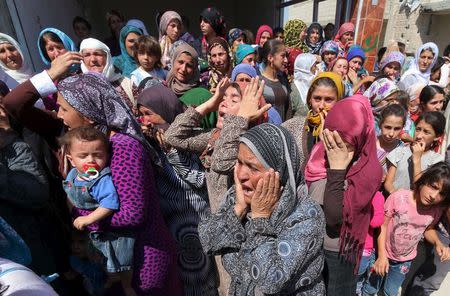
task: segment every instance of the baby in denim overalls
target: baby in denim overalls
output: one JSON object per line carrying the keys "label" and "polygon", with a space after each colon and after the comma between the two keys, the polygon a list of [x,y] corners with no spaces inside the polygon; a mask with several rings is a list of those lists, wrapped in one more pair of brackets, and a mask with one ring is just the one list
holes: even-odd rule
{"label": "baby in denim overalls", "polygon": [[[119,209],[119,199],[112,180],[110,168],[106,166],[109,161],[109,141],[103,133],[92,127],[81,127],[69,130],[60,141],[66,151],[68,159],[74,168],[69,173],[63,185],[71,205],[80,209],[93,210],[89,215],[77,217],[72,224],[79,230],[84,230],[86,226],[102,221]],[[131,286],[133,250],[135,239],[131,232],[98,232],[94,231],[89,234],[93,246],[101,252],[106,259],[106,269],[112,279],[113,272],[119,276],[126,296],[136,295]]]}

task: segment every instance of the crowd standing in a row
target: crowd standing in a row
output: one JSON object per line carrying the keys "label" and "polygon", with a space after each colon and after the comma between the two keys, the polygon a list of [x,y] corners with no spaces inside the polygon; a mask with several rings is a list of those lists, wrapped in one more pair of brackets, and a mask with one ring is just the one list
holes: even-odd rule
{"label": "crowd standing in a row", "polygon": [[106,14],[111,36],[103,42],[91,37],[91,25],[84,19],[76,16],[72,25],[81,42],[77,45],[67,34],[55,28],[45,28],[39,35],[37,49],[48,70],[34,74],[16,39],[0,32],[0,294],[5,295],[125,295],[377,295],[398,295],[428,295],[437,290],[450,270],[450,168],[448,156],[450,129],[449,81],[450,45],[442,53],[434,42],[424,43],[412,57],[405,54],[404,43],[393,41],[379,51],[374,73],[365,70],[366,50],[354,42],[355,24],[345,22],[336,31],[333,24],[306,24],[298,19],[289,20],[283,29],[262,25],[255,34],[242,28],[227,29],[225,19],[217,9],[210,6],[199,15],[202,36],[196,40],[188,31],[188,20],[173,10],[157,15],[159,37],[150,37],[143,22],[134,18],[127,22],[117,10]]}

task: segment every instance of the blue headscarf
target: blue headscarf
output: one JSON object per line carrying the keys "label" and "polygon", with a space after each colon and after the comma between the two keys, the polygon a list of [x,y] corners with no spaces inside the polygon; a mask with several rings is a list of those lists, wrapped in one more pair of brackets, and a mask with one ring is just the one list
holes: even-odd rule
{"label": "blue headscarf", "polygon": [[132,72],[139,67],[135,60],[132,56],[128,54],[125,44],[125,40],[128,34],[135,33],[141,36],[143,33],[141,29],[130,25],[126,25],[121,29],[120,33],[119,44],[120,42],[121,55],[113,58],[113,62],[116,67],[122,72],[122,75],[129,78]]}
{"label": "blue headscarf", "polygon": [[40,32],[39,37],[37,43],[40,56],[45,65],[51,65],[51,61],[46,57],[46,54],[44,54],[45,48],[41,48],[40,43],[40,41],[45,33],[50,32],[51,32],[57,35],[62,42],[64,46],[64,48],[68,50],[69,51],[78,51],[78,50],[75,44],[70,37],[63,32],[55,28],[46,28]]}
{"label": "blue headscarf", "polygon": [[238,75],[242,73],[244,73],[248,75],[252,78],[256,77],[257,75],[256,69],[250,65],[248,64],[242,64],[242,63],[238,65],[233,69],[231,77],[231,81],[235,82]]}
{"label": "blue headscarf", "polygon": [[347,54],[347,60],[350,61],[354,58],[356,57],[360,57],[362,59],[363,65],[367,57],[366,56],[364,50],[358,45],[354,45],[350,47]]}
{"label": "blue headscarf", "polygon": [[245,57],[250,54],[255,53],[255,48],[248,44],[239,44],[237,48],[235,56],[236,60],[236,64],[240,64]]}

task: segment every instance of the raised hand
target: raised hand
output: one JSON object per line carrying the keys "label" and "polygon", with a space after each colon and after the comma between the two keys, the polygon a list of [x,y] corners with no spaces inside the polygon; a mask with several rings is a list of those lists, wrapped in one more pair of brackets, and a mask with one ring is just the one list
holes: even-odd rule
{"label": "raised hand", "polygon": [[261,116],[271,108],[271,104],[266,104],[260,108],[259,103],[263,93],[264,89],[265,82],[263,81],[259,82],[259,77],[255,77],[257,78],[252,78],[250,84],[245,88],[240,105],[239,110],[237,115],[246,118],[250,121],[253,121],[257,119]]}
{"label": "raised hand", "polygon": [[196,106],[196,111],[203,115],[203,116],[211,112],[217,111],[221,102],[223,101],[224,95],[224,94],[230,83],[230,79],[228,77],[224,77],[218,84],[214,94],[211,98],[202,104],[197,107]]}
{"label": "raised hand", "polygon": [[51,79],[54,81],[59,79],[69,72],[70,68],[73,64],[81,64],[81,62],[83,58],[81,54],[77,52],[75,52],[69,51],[59,56],[52,61],[50,69],[47,72]]}
{"label": "raised hand", "polygon": [[412,152],[413,160],[420,160],[425,151],[425,143],[419,142],[413,142],[411,146]]}

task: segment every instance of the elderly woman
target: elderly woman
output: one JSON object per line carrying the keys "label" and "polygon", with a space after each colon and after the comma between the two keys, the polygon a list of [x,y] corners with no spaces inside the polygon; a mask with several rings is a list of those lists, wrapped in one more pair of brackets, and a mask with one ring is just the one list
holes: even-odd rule
{"label": "elderly woman", "polygon": [[92,38],[87,38],[82,41],[80,45],[80,53],[83,58],[81,65],[81,69],[83,73],[92,72],[102,73],[118,92],[126,104],[131,108],[135,108],[135,98],[137,90],[129,78],[123,76],[115,71],[109,47],[99,40]]}
{"label": "elderly woman", "polygon": [[334,41],[338,43],[339,45],[339,56],[344,56],[349,47],[353,45],[353,43],[355,32],[355,27],[353,23],[349,22],[342,24],[337,33],[334,39]]}
{"label": "elderly woman", "polygon": [[164,68],[169,69],[171,68],[171,61],[170,52],[172,49],[173,45],[180,37],[183,29],[182,24],[183,24],[181,16],[177,12],[173,11],[166,11],[161,17],[159,24],[159,42],[161,47],[162,55],[161,62]]}
{"label": "elderly woman", "polygon": [[182,96],[186,92],[197,87],[199,83],[199,77],[200,75],[198,67],[198,55],[195,49],[188,44],[182,41],[177,41],[174,45],[172,56],[172,68],[168,74],[166,79],[167,85],[178,97]]}
{"label": "elderly woman", "polygon": [[20,46],[17,41],[10,36],[2,33],[0,33],[0,67],[10,76],[15,79],[18,83],[22,83],[28,79],[32,76],[33,72],[29,63],[23,54],[21,50]]}
{"label": "elderly woman", "polygon": [[[118,230],[124,229],[136,232],[136,243],[134,247],[133,276],[132,285],[139,295],[180,295],[181,288],[176,267],[175,246],[161,214],[154,180],[153,165],[159,165],[160,161],[154,150],[146,141],[132,113],[119,97],[118,93],[102,75],[95,73],[83,74],[69,77],[59,82],[57,90],[53,82],[61,77],[73,63],[79,63],[73,53],[68,53],[56,59],[49,70],[35,76],[15,89],[3,99],[6,109],[23,124],[43,136],[51,147],[57,148],[57,139],[66,127],[70,128],[91,125],[105,133],[111,141],[111,161],[110,166],[113,180],[120,202],[120,209],[112,215],[111,220],[101,225],[90,225],[89,230],[113,229]],[[31,105],[37,98],[58,91],[58,102],[60,106],[57,119],[54,115],[36,109]],[[73,216],[86,216],[92,212],[84,210],[74,210]],[[60,164],[62,176],[68,171],[63,158]]]}
{"label": "elderly woman", "polygon": [[234,171],[234,185],[225,195],[225,199],[218,212],[199,224],[199,233],[204,250],[213,254],[221,254],[226,270],[230,273],[232,281],[228,295],[264,295],[268,294],[287,295],[324,295],[325,288],[321,274],[323,263],[322,245],[325,229],[324,215],[319,205],[308,197],[305,184],[299,172],[299,153],[295,141],[287,130],[268,123],[255,126],[240,137],[238,161]]}

